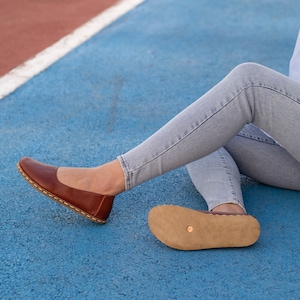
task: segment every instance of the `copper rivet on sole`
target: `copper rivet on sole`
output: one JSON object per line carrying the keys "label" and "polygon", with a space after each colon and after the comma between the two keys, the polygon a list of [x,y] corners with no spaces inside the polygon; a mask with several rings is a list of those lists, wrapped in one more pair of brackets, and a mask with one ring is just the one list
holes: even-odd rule
{"label": "copper rivet on sole", "polygon": [[190,234],[193,230],[193,227],[192,226],[188,226],[187,229],[187,230]]}

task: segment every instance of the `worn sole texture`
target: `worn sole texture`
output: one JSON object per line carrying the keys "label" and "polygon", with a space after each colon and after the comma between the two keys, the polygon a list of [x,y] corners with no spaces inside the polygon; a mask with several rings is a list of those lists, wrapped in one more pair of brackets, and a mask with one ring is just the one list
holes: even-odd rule
{"label": "worn sole texture", "polygon": [[150,229],[156,238],[169,247],[181,250],[197,250],[214,248],[245,247],[252,245],[258,240],[260,233],[260,226],[257,220],[253,217],[249,215],[240,215],[214,214],[182,207],[169,205],[155,206],[149,213],[148,220]]}

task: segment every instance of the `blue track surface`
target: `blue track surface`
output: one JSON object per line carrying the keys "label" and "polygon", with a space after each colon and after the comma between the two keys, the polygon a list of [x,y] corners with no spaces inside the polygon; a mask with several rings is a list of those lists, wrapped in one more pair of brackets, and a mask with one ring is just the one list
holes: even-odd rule
{"label": "blue track surface", "polygon": [[0,102],[0,167],[0,209],[1,213],[0,236],[0,294],[1,299],[300,299],[300,193],[257,184],[248,180],[242,181],[247,211],[257,217],[261,224],[262,232],[258,243],[251,248],[186,252],[176,251],[164,246],[151,235],[147,225],[147,213],[153,206],[166,203],[180,205],[198,209],[206,209],[205,203],[193,187],[184,168],[175,171],[153,180],[117,197],[109,222],[103,226],[92,223],[40,195],[22,180],[15,167],[20,157],[27,155],[51,164],[79,166],[94,166],[112,159],[142,141],[178,112],[214,85],[236,65],[246,61],[254,61],[266,65],[286,74],[299,26],[300,2],[295,0],[234,1],[210,0],[149,0],[120,19]]}

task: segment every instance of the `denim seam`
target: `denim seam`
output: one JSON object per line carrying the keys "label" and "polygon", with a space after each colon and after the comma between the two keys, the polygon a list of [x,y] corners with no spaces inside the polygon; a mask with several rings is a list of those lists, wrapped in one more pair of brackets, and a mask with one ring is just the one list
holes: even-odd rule
{"label": "denim seam", "polygon": [[230,176],[231,174],[228,167],[228,163],[226,158],[225,157],[225,156],[220,153],[219,152],[219,156],[221,160],[223,166],[226,170],[227,178],[231,191],[231,194],[233,198],[232,200],[239,202],[237,198],[237,194],[234,188],[234,187],[231,176]]}
{"label": "denim seam", "polygon": [[258,136],[255,136],[250,134],[242,133],[238,133],[237,135],[241,137],[247,138],[248,139],[257,141],[263,143],[275,145],[280,146],[276,141],[270,138],[269,139],[267,138],[262,138]]}
{"label": "denim seam", "polygon": [[126,163],[123,157],[122,156],[123,155],[118,156],[117,158],[119,161],[123,170],[124,175],[125,179],[125,189],[126,191],[130,189],[131,184],[130,173],[128,172],[128,168]]}

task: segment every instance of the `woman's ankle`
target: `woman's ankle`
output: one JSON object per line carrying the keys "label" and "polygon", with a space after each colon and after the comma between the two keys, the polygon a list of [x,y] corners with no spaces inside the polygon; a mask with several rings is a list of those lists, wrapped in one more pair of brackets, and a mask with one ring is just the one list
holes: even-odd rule
{"label": "woman's ankle", "polygon": [[115,160],[95,168],[95,172],[97,181],[101,189],[103,194],[108,195],[116,195],[121,193],[126,190],[125,189],[125,178],[123,170],[118,160]]}
{"label": "woman's ankle", "polygon": [[124,191],[125,189],[125,179],[123,171],[119,162],[116,160],[94,168],[74,168],[62,167],[58,169],[57,173],[57,177],[60,182],[70,187],[100,194],[114,196]]}
{"label": "woman's ankle", "polygon": [[232,203],[223,203],[225,204],[221,204],[212,209],[212,212],[217,213],[222,213],[239,214],[246,214],[245,210],[240,206],[236,204]]}

